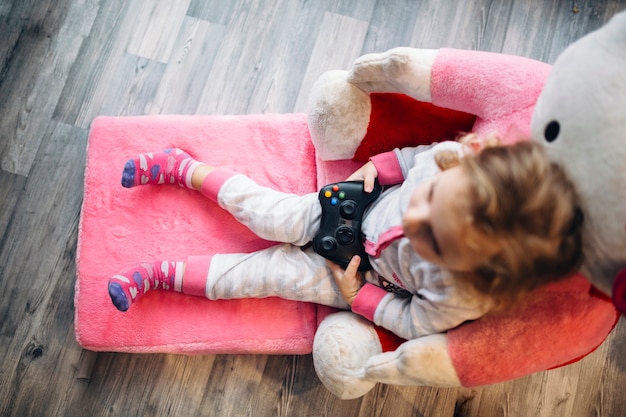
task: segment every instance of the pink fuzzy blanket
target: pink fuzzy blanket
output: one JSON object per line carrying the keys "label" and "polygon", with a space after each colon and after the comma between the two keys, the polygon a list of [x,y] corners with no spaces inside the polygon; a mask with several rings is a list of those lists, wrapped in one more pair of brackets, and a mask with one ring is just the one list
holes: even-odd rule
{"label": "pink fuzzy blanket", "polygon": [[[262,184],[297,193],[307,193],[318,189],[315,153],[310,139],[305,114],[284,115],[216,116],[181,116],[99,117],[93,123],[89,137],[84,194],[77,260],[76,305],[75,329],[78,342],[87,349],[102,351],[200,353],[310,353],[318,319],[318,306],[278,299],[220,301],[212,302],[205,299],[167,293],[152,293],[126,313],[120,313],[111,304],[106,288],[108,278],[126,265],[145,260],[159,259],[184,260],[187,256],[219,252],[248,252],[273,244],[259,239],[220,208],[197,193],[174,187],[141,187],[126,189],[120,185],[121,171],[126,160],[139,153],[175,146],[185,149],[200,160],[229,167],[249,175]],[[336,175],[343,175],[354,168],[349,164],[335,168]],[[319,172],[324,180],[334,171],[331,167],[329,172]]]}

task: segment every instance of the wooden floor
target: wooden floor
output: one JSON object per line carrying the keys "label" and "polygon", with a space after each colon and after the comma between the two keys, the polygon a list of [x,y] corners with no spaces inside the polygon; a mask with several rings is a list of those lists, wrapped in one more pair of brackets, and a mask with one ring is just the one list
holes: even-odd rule
{"label": "wooden floor", "polygon": [[361,54],[403,45],[437,48],[443,46],[518,54],[552,63],[568,44],[607,21],[613,14],[626,8],[626,1],[556,0],[353,0],[0,0],[0,344],[0,416],[413,416],[608,416],[626,416],[626,326],[623,319],[604,345],[577,364],[498,385],[474,389],[379,386],[361,400],[341,401],[329,394],[315,377],[311,356],[242,356],[224,355],[197,357],[83,352],[73,338],[73,303],[77,233],[81,202],[87,131],[95,115],[130,115],[164,113],[205,114],[235,114],[304,111],[309,90],[316,77],[327,69],[344,69]]}

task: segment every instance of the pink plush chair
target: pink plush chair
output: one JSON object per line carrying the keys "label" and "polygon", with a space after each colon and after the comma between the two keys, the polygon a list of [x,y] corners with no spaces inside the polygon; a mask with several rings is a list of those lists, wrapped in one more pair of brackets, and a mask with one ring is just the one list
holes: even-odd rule
{"label": "pink plush chair", "polygon": [[[80,346],[90,350],[140,353],[155,352],[190,354],[228,353],[289,354],[310,354],[318,324],[334,310],[310,304],[275,299],[214,301],[171,293],[151,292],[125,314],[113,308],[106,289],[108,277],[128,264],[153,259],[184,260],[187,256],[219,252],[248,252],[274,244],[257,238],[218,207],[197,193],[177,187],[139,187],[127,190],[119,185],[124,161],[137,153],[174,146],[186,149],[200,160],[236,169],[269,186],[296,193],[310,193],[329,183],[343,179],[363,163],[356,160],[390,148],[453,137],[457,131],[486,130],[490,126],[506,126],[510,120],[486,118],[470,106],[454,111],[446,109],[461,85],[453,79],[453,69],[461,65],[496,68],[523,77],[532,72],[533,94],[538,95],[549,69],[544,63],[501,55],[448,49],[437,56],[433,76],[447,77],[450,89],[438,91],[439,99],[425,104],[395,93],[371,95],[371,125],[353,160],[322,161],[314,148],[306,114],[273,114],[269,115],[100,117],[93,121],[89,137],[84,196],[77,260],[75,333]],[[486,317],[448,332],[448,350],[462,386],[473,386],[499,382],[576,361],[595,349],[607,336],[619,317],[609,300],[597,293],[581,275],[540,290],[517,315]],[[404,342],[380,330],[386,349],[394,349]],[[464,85],[464,94],[494,94],[478,85]],[[515,114],[516,120],[529,125],[532,105]],[[512,113],[501,112],[504,119]]]}

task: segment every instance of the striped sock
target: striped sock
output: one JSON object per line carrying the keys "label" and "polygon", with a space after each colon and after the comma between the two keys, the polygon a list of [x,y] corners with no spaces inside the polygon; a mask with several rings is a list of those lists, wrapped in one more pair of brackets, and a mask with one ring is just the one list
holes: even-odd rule
{"label": "striped sock", "polygon": [[155,152],[141,154],[136,158],[128,160],[124,167],[121,183],[124,187],[129,188],[139,185],[150,184],[176,184],[183,187],[192,188],[191,183],[191,177],[195,169],[200,163],[192,158],[189,154],[180,149],[174,148]]}
{"label": "striped sock", "polygon": [[157,261],[141,263],[128,268],[120,273],[115,275],[109,279],[108,288],[109,294],[113,303],[118,310],[125,311],[135,302],[150,290],[160,290],[181,292],[182,288],[182,277],[184,270],[184,262]]}

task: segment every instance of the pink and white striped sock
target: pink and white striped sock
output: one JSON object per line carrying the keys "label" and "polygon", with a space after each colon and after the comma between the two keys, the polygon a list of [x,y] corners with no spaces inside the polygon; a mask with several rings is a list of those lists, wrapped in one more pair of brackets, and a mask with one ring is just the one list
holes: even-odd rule
{"label": "pink and white striped sock", "polygon": [[192,158],[188,153],[180,149],[174,148],[159,151],[141,154],[136,158],[128,160],[124,166],[121,183],[124,187],[129,188],[140,185],[149,184],[174,184],[192,189],[191,181],[191,177],[196,167],[201,163]]}
{"label": "pink and white striped sock", "polygon": [[108,288],[109,294],[113,303],[118,310],[125,311],[135,302],[150,290],[160,290],[182,292],[182,284],[183,274],[185,267],[185,262],[180,262],[158,261],[156,262],[145,262],[132,266],[113,276],[109,279]]}

